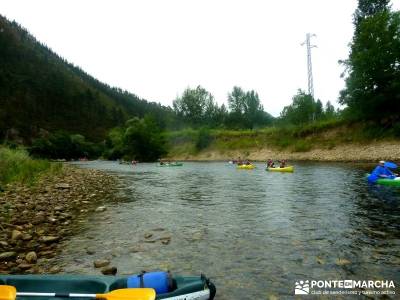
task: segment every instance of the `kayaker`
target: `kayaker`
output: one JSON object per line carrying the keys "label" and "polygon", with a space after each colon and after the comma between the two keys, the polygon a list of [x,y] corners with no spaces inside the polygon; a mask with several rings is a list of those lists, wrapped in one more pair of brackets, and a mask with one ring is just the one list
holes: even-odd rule
{"label": "kayaker", "polygon": [[384,165],[385,163],[386,162],[381,160],[376,168],[372,171],[371,175],[375,177],[384,178],[393,178],[397,175],[392,172],[386,167]]}
{"label": "kayaker", "polygon": [[267,163],[267,167],[270,168],[274,168],[274,161],[272,159],[268,159]]}
{"label": "kayaker", "polygon": [[286,160],[281,160],[280,163],[280,168],[285,168],[286,166]]}

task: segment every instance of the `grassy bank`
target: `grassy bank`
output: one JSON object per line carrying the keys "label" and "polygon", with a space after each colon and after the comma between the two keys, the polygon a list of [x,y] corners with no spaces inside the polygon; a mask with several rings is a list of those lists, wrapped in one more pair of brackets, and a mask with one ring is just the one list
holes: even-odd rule
{"label": "grassy bank", "polygon": [[[170,143],[169,157],[184,159],[196,159],[196,157],[202,157],[227,158],[237,155],[248,156],[257,152],[283,153],[288,157],[308,158],[317,150],[322,151],[327,155],[331,152],[336,154],[346,147],[347,151],[353,144],[357,149],[375,143],[383,143],[400,141],[400,130],[395,128],[388,129],[369,124],[359,124],[350,123],[339,120],[330,120],[302,126],[292,126],[272,127],[256,130],[243,130],[239,131],[223,130],[207,130],[205,134],[195,130],[186,130],[168,133],[167,137]],[[320,160],[332,160],[329,156]]]}
{"label": "grassy bank", "polygon": [[3,147],[0,147],[0,187],[3,187],[7,184],[16,182],[28,185],[32,185],[40,177],[45,174],[56,174],[60,172],[62,168],[62,164],[50,162],[46,160],[32,159],[26,151],[18,149],[11,149]]}

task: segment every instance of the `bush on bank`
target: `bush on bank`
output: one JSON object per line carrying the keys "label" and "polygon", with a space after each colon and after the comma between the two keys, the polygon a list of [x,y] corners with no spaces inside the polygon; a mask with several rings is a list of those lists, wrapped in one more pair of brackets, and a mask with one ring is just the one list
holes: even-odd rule
{"label": "bush on bank", "polygon": [[46,160],[32,159],[25,150],[17,149],[11,149],[4,147],[0,147],[0,187],[3,187],[9,183],[17,182],[29,185],[33,184],[41,175],[60,172],[62,168],[62,164],[58,163],[53,163]]}

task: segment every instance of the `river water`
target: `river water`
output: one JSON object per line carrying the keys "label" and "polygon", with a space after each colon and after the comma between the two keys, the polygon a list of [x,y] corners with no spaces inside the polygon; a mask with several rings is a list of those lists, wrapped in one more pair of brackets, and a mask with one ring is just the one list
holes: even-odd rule
{"label": "river water", "polygon": [[[111,265],[118,267],[118,274],[133,274],[145,270],[168,269],[177,274],[197,275],[203,273],[210,277],[217,285],[217,299],[244,299],[293,298],[295,280],[394,280],[398,287],[400,283],[400,189],[385,187],[369,187],[364,178],[367,169],[361,165],[330,163],[295,163],[295,173],[274,173],[265,171],[262,164],[257,164],[256,170],[236,170],[234,166],[222,162],[196,163],[185,163],[183,167],[158,167],[154,164],[123,165],[113,162],[98,162],[79,163],[80,167],[100,169],[117,176],[119,180],[117,200],[106,203],[107,211],[93,213],[87,222],[83,222],[80,232],[63,246],[64,250],[58,261],[67,273],[98,274],[92,265],[95,259],[111,258]],[[96,253],[89,255],[86,249],[90,249]]]}

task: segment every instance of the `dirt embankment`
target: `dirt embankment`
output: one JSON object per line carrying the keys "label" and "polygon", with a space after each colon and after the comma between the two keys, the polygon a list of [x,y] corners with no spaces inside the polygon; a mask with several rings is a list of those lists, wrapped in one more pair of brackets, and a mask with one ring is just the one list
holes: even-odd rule
{"label": "dirt embankment", "polygon": [[370,161],[387,160],[400,161],[400,141],[391,141],[373,142],[366,144],[348,144],[338,145],[331,149],[321,148],[316,148],[306,152],[291,152],[287,150],[279,150],[272,148],[257,148],[237,150],[223,151],[206,149],[195,155],[180,155],[171,158],[177,160],[211,161],[228,160],[239,157],[246,158],[257,161],[265,161],[270,158],[275,159],[301,160],[324,161]]}
{"label": "dirt embankment", "polygon": [[52,177],[43,177],[32,187],[17,185],[7,185],[5,192],[0,194],[0,273],[57,273],[61,271],[59,267],[46,264],[47,259],[55,257],[60,251],[59,243],[67,238],[76,231],[77,220],[84,218],[86,214],[96,210],[100,211],[106,209],[100,205],[111,198],[114,192],[115,182],[114,178],[99,171],[75,168],[66,164],[59,175]]}

